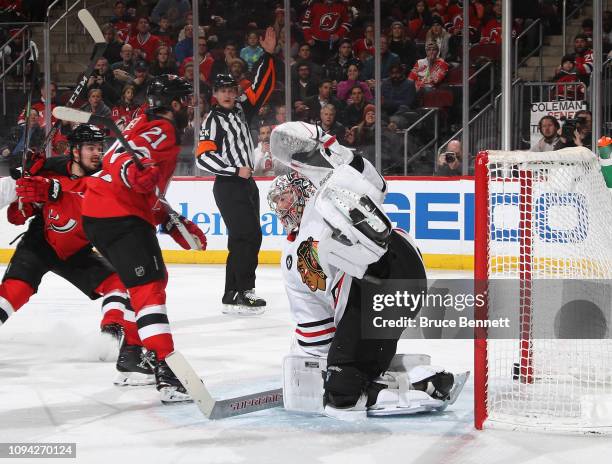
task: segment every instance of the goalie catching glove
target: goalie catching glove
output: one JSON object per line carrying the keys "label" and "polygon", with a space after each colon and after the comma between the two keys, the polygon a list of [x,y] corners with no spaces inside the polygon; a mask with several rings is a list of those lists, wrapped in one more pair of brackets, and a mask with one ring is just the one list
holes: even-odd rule
{"label": "goalie catching glove", "polygon": [[[180,215],[177,219],[178,219],[184,228],[185,233],[189,234],[196,245],[196,249],[201,250],[205,250],[207,246],[207,240],[205,235],[197,225],[188,219]],[[180,230],[180,226],[177,225],[170,215],[162,225],[162,232],[170,235],[176,243],[180,245],[184,249],[194,249],[189,243],[187,239]]]}
{"label": "goalie catching glove", "polygon": [[61,184],[57,179],[53,179],[37,176],[31,177],[22,177],[16,181],[16,193],[25,203],[34,202],[43,203],[49,201],[57,201],[61,194]]}
{"label": "goalie catching glove", "polygon": [[330,264],[357,278],[362,278],[369,264],[376,262],[385,254],[392,227],[391,222],[378,204],[384,199],[384,193],[367,177],[349,165],[342,165],[335,168],[333,173],[318,193],[315,200],[315,207],[330,229],[330,240],[320,240],[319,245],[320,264],[327,275]]}

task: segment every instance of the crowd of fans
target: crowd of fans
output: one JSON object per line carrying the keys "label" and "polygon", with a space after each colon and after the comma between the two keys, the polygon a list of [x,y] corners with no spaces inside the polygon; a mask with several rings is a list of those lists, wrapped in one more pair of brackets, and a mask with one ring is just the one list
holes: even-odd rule
{"label": "crowd of fans", "polygon": [[[269,133],[274,125],[284,122],[289,110],[293,119],[319,124],[343,143],[360,150],[364,156],[374,160],[375,94],[374,66],[375,38],[372,3],[366,0],[305,0],[292,2],[291,24],[286,25],[282,1],[272,0],[245,2],[241,0],[205,0],[200,6],[198,50],[193,50],[194,25],[190,0],[113,0],[113,13],[102,29],[108,45],[104,57],[99,59],[79,101],[82,108],[99,115],[110,116],[121,126],[128,124],[141,107],[150,77],[162,74],[178,74],[189,79],[199,75],[201,101],[189,108],[192,119],[196,110],[204,117],[211,104],[211,85],[218,74],[231,74],[243,88],[248,87],[263,51],[259,44],[260,33],[271,23],[278,37],[277,88],[252,124],[260,155],[256,174],[270,174]],[[403,172],[403,151],[419,145],[418,137],[404,147],[403,131],[420,117],[423,106],[438,106],[445,120],[440,137],[456,129],[461,101],[438,93],[444,88],[450,71],[460,65],[463,6],[460,0],[383,0],[381,4],[383,21],[380,39],[383,166],[386,173]],[[592,67],[588,20],[576,41],[575,53],[563,57],[554,81],[560,83],[554,98],[577,98],[583,96]],[[470,0],[470,42],[474,45],[499,46],[501,39],[502,0]],[[559,32],[561,26],[559,4],[556,0],[541,0],[533,2],[513,2],[513,36],[517,34],[537,18],[542,19],[549,33]],[[285,108],[284,48],[289,46],[291,58],[291,108]],[[604,38],[606,50],[612,48],[612,13],[607,12],[604,19]],[[415,172],[431,174],[440,160],[430,156]],[[54,152],[60,152],[66,141],[61,132],[53,142]],[[192,174],[192,161],[187,155],[179,173]],[[39,115],[43,114],[47,100],[43,92],[35,108]],[[290,28],[291,43],[285,44],[285,26]],[[584,86],[567,86],[564,82],[582,82]],[[188,132],[196,131],[191,120]],[[6,2],[0,0],[0,11]],[[21,52],[14,46],[13,54]]]}

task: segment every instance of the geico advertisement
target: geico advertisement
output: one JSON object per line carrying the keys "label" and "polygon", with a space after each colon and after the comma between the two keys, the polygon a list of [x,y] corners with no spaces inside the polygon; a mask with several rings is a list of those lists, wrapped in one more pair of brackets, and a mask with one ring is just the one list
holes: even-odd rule
{"label": "geico advertisement", "polygon": [[[410,232],[417,242],[423,253],[434,254],[473,254],[474,206],[474,184],[472,180],[388,180],[388,192],[384,206],[395,226],[400,227]],[[209,180],[186,180],[178,179],[172,182],[167,194],[167,199],[178,212],[198,224],[207,235],[209,250],[226,250],[227,231],[214,200],[212,190],[213,182]],[[267,194],[271,180],[257,180],[260,194],[260,219],[263,238],[262,250],[280,250],[285,236],[282,226],[276,217],[271,211],[267,202]],[[180,249],[170,237],[161,235],[160,240],[163,249]]]}

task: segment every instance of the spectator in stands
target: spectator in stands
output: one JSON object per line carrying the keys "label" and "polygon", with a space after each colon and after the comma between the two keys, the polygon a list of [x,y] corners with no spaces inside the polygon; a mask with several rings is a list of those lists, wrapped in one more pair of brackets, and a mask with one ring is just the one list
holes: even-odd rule
{"label": "spectator in stands", "polygon": [[314,123],[316,121],[320,119],[320,112],[322,108],[329,104],[333,105],[340,113],[343,107],[340,101],[333,97],[332,90],[333,83],[330,79],[325,79],[318,85],[318,94],[307,98],[304,100],[304,104],[307,109],[307,120]]}
{"label": "spectator in stands", "polygon": [[119,41],[124,42],[127,40],[130,35],[133,24],[134,18],[127,14],[126,2],[123,0],[117,0],[114,5],[113,10],[113,14],[111,17],[110,22],[114,27],[117,33],[117,37]]}
{"label": "spectator in stands", "polygon": [[260,59],[264,52],[263,48],[259,44],[259,34],[255,31],[251,31],[247,33],[246,41],[246,45],[240,52],[240,58],[246,63],[248,67],[248,71],[251,72],[254,66]]}
{"label": "spectator in stands", "polygon": [[174,51],[174,55],[178,63],[182,64],[185,59],[190,56],[193,56],[193,27],[191,24],[187,24],[184,28],[184,38],[179,40],[176,45]]}
{"label": "spectator in stands", "polygon": [[448,143],[446,151],[438,155],[436,170],[436,174],[442,176],[462,176],[462,148],[460,140],[453,140]]}
{"label": "spectator in stands", "polygon": [[592,147],[592,115],[590,111],[586,110],[581,110],[576,112],[574,118],[575,121],[571,122],[567,120],[561,130],[560,140],[555,146],[555,150],[568,147],[583,146],[589,149]]}
{"label": "spectator in stands", "polygon": [[355,86],[349,91],[350,98],[349,103],[345,109],[342,121],[349,129],[360,123],[363,118],[364,110],[367,103],[364,94],[363,88],[360,86]]}
{"label": "spectator in stands", "polygon": [[80,109],[84,111],[89,112],[95,115],[105,117],[111,117],[112,113],[109,107],[104,103],[103,98],[103,91],[99,88],[92,88],[88,90],[87,98],[87,102]]}
{"label": "spectator in stands", "polygon": [[220,60],[215,60],[212,66],[210,75],[209,82],[214,82],[217,75],[222,74],[229,74],[230,68],[230,64],[234,59],[238,58],[238,53],[236,44],[232,41],[228,41],[225,45],[223,51],[224,55],[224,59]]}
{"label": "spectator in stands", "polygon": [[330,0],[316,0],[308,6],[303,17],[302,24],[302,29],[305,41],[312,47],[313,59],[320,64],[324,63],[326,56],[331,48],[342,38],[348,35],[351,29],[351,19],[347,4],[342,1]]}
{"label": "spectator in stands", "polygon": [[[383,36],[380,38],[381,50],[381,79],[388,77],[391,66],[401,64],[399,57],[394,53],[390,51],[388,46],[389,42],[387,36]],[[370,57],[365,62],[363,70],[363,78],[368,81],[374,80],[374,57]],[[373,82],[368,82],[368,86],[373,87]]]}
{"label": "spectator in stands", "polygon": [[119,88],[121,88],[121,84],[115,80],[114,74],[111,70],[107,59],[102,57],[97,60],[94,71],[93,72],[87,83],[87,92],[93,88],[98,88],[102,90],[104,97],[104,101],[108,106],[112,106],[117,102],[120,97]]}
{"label": "spectator in stands", "polygon": [[371,103],[373,100],[373,96],[367,84],[359,79],[359,63],[350,63],[347,69],[347,79],[338,83],[336,90],[336,95],[339,100],[346,102],[351,96],[351,92],[354,87],[357,86],[361,88],[366,101]]}
{"label": "spectator in stands", "polygon": [[235,80],[238,84],[241,89],[245,89],[249,88],[251,84],[250,80],[246,77],[246,64],[243,60],[239,58],[235,58],[230,64],[230,74]]}
{"label": "spectator in stands", "polygon": [[316,82],[312,79],[309,64],[305,62],[299,62],[296,64],[297,68],[297,80],[292,81],[292,95],[293,103],[300,101],[304,101],[311,96],[316,95],[318,86]]}
{"label": "spectator in stands", "polygon": [[162,44],[158,48],[155,52],[155,58],[153,62],[149,68],[149,74],[152,76],[157,76],[163,74],[178,74],[178,69],[175,61],[173,56],[171,55],[169,46]]}
{"label": "spectator in stands", "polygon": [[124,44],[121,49],[120,56],[121,54],[121,60],[115,63],[111,66],[115,79],[120,82],[124,84],[134,78],[135,70],[135,63],[133,53],[133,47],[128,44]]}
{"label": "spectator in stands", "polygon": [[151,19],[154,23],[159,24],[161,19],[163,16],[167,17],[171,24],[180,24],[182,20],[191,9],[190,0],[159,0],[151,12]]}
{"label": "spectator in stands", "polygon": [[431,27],[432,21],[432,15],[425,0],[418,0],[414,7],[410,12],[408,16],[408,27],[410,36],[414,38],[423,38],[427,30]]}
{"label": "spectator in stands", "polygon": [[389,77],[383,80],[381,85],[382,103],[382,109],[389,117],[398,112],[404,112],[409,111],[414,101],[416,94],[415,86],[406,79],[401,66],[396,64],[391,67]]}
{"label": "spectator in stands", "polygon": [[155,51],[161,44],[161,42],[159,38],[150,33],[150,24],[148,19],[145,15],[138,18],[136,25],[136,33],[130,35],[128,42],[133,47],[135,55],[140,58],[149,62],[153,60]]}
{"label": "spectator in stands", "polygon": [[351,39],[344,38],[339,41],[338,52],[327,61],[325,65],[325,71],[326,77],[334,82],[334,85],[348,77],[346,72],[349,64],[357,62],[353,56]]}
{"label": "spectator in stands", "polygon": [[213,66],[215,61],[211,53],[209,52],[208,47],[207,39],[201,35],[198,39],[198,47],[199,65],[200,81],[205,82],[210,82]]}
{"label": "spectator in stands", "polygon": [[437,43],[428,43],[426,46],[426,58],[418,60],[409,75],[408,79],[413,82],[417,93],[431,90],[438,86],[445,78],[448,71],[448,64],[442,59],[437,56],[439,51]]}
{"label": "spectator in stands", "polygon": [[593,51],[588,46],[588,37],[582,33],[575,36],[574,49],[574,60],[577,74],[579,79],[587,85],[589,85],[591,75],[593,68]]}
{"label": "spectator in stands", "polygon": [[337,138],[340,143],[344,144],[347,130],[341,123],[336,120],[337,110],[335,106],[331,104],[327,104],[321,108],[319,118],[321,127],[326,134],[333,135]]}
{"label": "spectator in stands", "polygon": [[406,31],[403,23],[399,21],[394,21],[391,27],[391,31],[389,35],[389,50],[398,56],[402,65],[403,65],[408,69],[412,69],[417,59],[417,50],[414,41],[409,38],[405,31]]}
{"label": "spectator in stands", "polygon": [[314,82],[318,83],[323,77],[324,72],[322,67],[318,64],[312,61],[311,49],[310,45],[306,43],[302,43],[299,47],[297,56],[296,61],[292,66],[291,72],[292,80],[294,80],[298,78],[297,64],[302,63],[307,63],[310,68],[310,75]]}
{"label": "spectator in stands", "polygon": [[364,29],[364,37],[356,40],[353,44],[353,52],[356,58],[363,62],[374,55],[374,33],[375,31],[373,23],[367,23]]}
{"label": "spectator in stands", "polygon": [[434,17],[432,20],[432,25],[430,29],[427,33],[425,37],[426,43],[436,43],[440,51],[439,57],[446,60],[448,56],[449,50],[449,45],[450,35],[443,26],[442,20],[438,17]]}
{"label": "spectator in stands", "polygon": [[171,47],[173,47],[176,43],[176,41],[173,27],[167,16],[162,15],[157,26],[155,26],[152,32],[155,36],[159,37],[162,42]]}
{"label": "spectator in stands", "polygon": [[558,83],[553,92],[552,98],[559,100],[569,100],[571,101],[584,99],[584,90],[583,85],[578,77],[575,69],[574,56],[570,54],[563,56],[561,61],[561,65],[557,72],[553,78],[553,81]]}
{"label": "spectator in stands", "polygon": [[[45,132],[41,125],[42,116],[36,109],[32,107],[30,113],[29,123],[30,129],[30,148],[37,148],[41,147],[45,136]],[[26,126],[25,121],[19,125],[17,135],[17,144],[13,149],[11,155],[21,157],[25,146],[25,140]]]}
{"label": "spectator in stands", "polygon": [[534,144],[529,151],[536,152],[542,152],[553,151],[560,140],[559,138],[560,124],[558,120],[553,115],[545,115],[539,120],[538,127],[539,131],[542,136],[539,141]]}
{"label": "spectator in stands", "polygon": [[[45,86],[41,84],[40,92],[40,96],[37,100],[32,103],[32,108],[36,109],[41,118],[40,124],[43,128],[45,125],[44,119],[45,107],[48,100],[46,96],[46,90]],[[57,85],[54,81],[50,82],[51,106],[51,112],[57,105],[56,97],[57,93]],[[25,108],[19,115],[17,121],[17,125],[24,124],[25,120]],[[51,120],[52,124],[55,122],[55,118],[52,115]]]}
{"label": "spectator in stands", "polygon": [[280,105],[275,108],[274,115],[274,123],[275,125],[282,124],[286,122],[287,122],[286,113],[286,109],[285,105]]}
{"label": "spectator in stands", "polygon": [[263,125],[259,127],[258,144],[253,153],[254,161],[254,170],[253,175],[258,176],[275,176],[275,161],[272,157],[270,149],[270,137],[272,128],[268,125]]}
{"label": "spectator in stands", "polygon": [[112,107],[111,112],[112,118],[122,130],[132,119],[138,107],[134,102],[134,95],[135,89],[133,85],[128,84],[123,87],[121,97],[118,103]]}
{"label": "spectator in stands", "polygon": [[101,30],[102,30],[105,40],[107,44],[103,56],[107,59],[109,63],[115,63],[121,59],[120,53],[122,45],[122,42],[118,39],[116,31],[112,24],[107,24],[102,26]]}
{"label": "spectator in stands", "polygon": [[144,16],[148,17],[151,13],[153,7],[156,0],[128,0],[127,7],[127,14],[135,18],[138,18]]}
{"label": "spectator in stands", "polygon": [[365,107],[361,122],[347,133],[346,144],[353,147],[359,147],[362,155],[366,157],[369,161],[374,162],[375,154],[375,105],[369,104]]}
{"label": "spectator in stands", "polygon": [[151,79],[150,75],[148,71],[148,63],[143,60],[139,60],[135,66],[135,77],[132,82],[135,88],[134,97],[134,103],[139,106],[145,102],[147,88]]}
{"label": "spectator in stands", "polygon": [[190,82],[194,82],[194,66],[192,58],[191,60],[188,59],[184,61],[184,62],[179,69],[179,75],[180,75]]}

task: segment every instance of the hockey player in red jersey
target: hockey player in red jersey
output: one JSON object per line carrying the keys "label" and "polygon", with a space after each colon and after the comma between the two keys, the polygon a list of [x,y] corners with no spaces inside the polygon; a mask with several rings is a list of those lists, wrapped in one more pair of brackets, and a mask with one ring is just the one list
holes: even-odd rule
{"label": "hockey player in red jersey", "polygon": [[[104,155],[101,171],[89,179],[83,205],[83,220],[85,232],[94,245],[114,266],[128,290],[135,313],[139,334],[154,366],[157,385],[163,402],[190,401],[189,395],[165,362],[165,357],[174,350],[173,341],[166,311],[166,295],[167,273],[156,234],[156,226],[161,224],[162,230],[168,233],[184,248],[190,248],[185,239],[170,221],[168,214],[159,198],[159,192],[165,192],[176,165],[179,148],[179,136],[186,123],[186,100],[192,93],[192,85],[178,76],[162,75],[153,79],[147,91],[148,109],[129,124],[124,131],[125,138],[139,155],[139,163],[117,142]],[[195,240],[199,241],[203,250],[206,246],[206,237],[192,221],[180,218],[185,227]]]}
{"label": "hockey player in red jersey", "polygon": [[92,299],[102,297],[103,327],[113,327],[123,339],[117,363],[117,370],[121,373],[115,382],[120,385],[149,384],[153,382],[153,373],[149,366],[142,364],[142,349],[127,291],[118,276],[108,262],[93,250],[82,228],[81,215],[81,204],[87,176],[98,170],[101,161],[104,133],[94,126],[80,125],[70,135],[72,157],[55,157],[39,163],[30,169],[31,177],[23,177],[17,180],[15,189],[20,201],[13,202],[7,210],[8,220],[15,225],[23,225],[30,217],[34,217],[16,249],[0,286],[0,324],[4,323],[12,313],[20,309],[37,290],[43,276],[50,271],[63,277]]}

